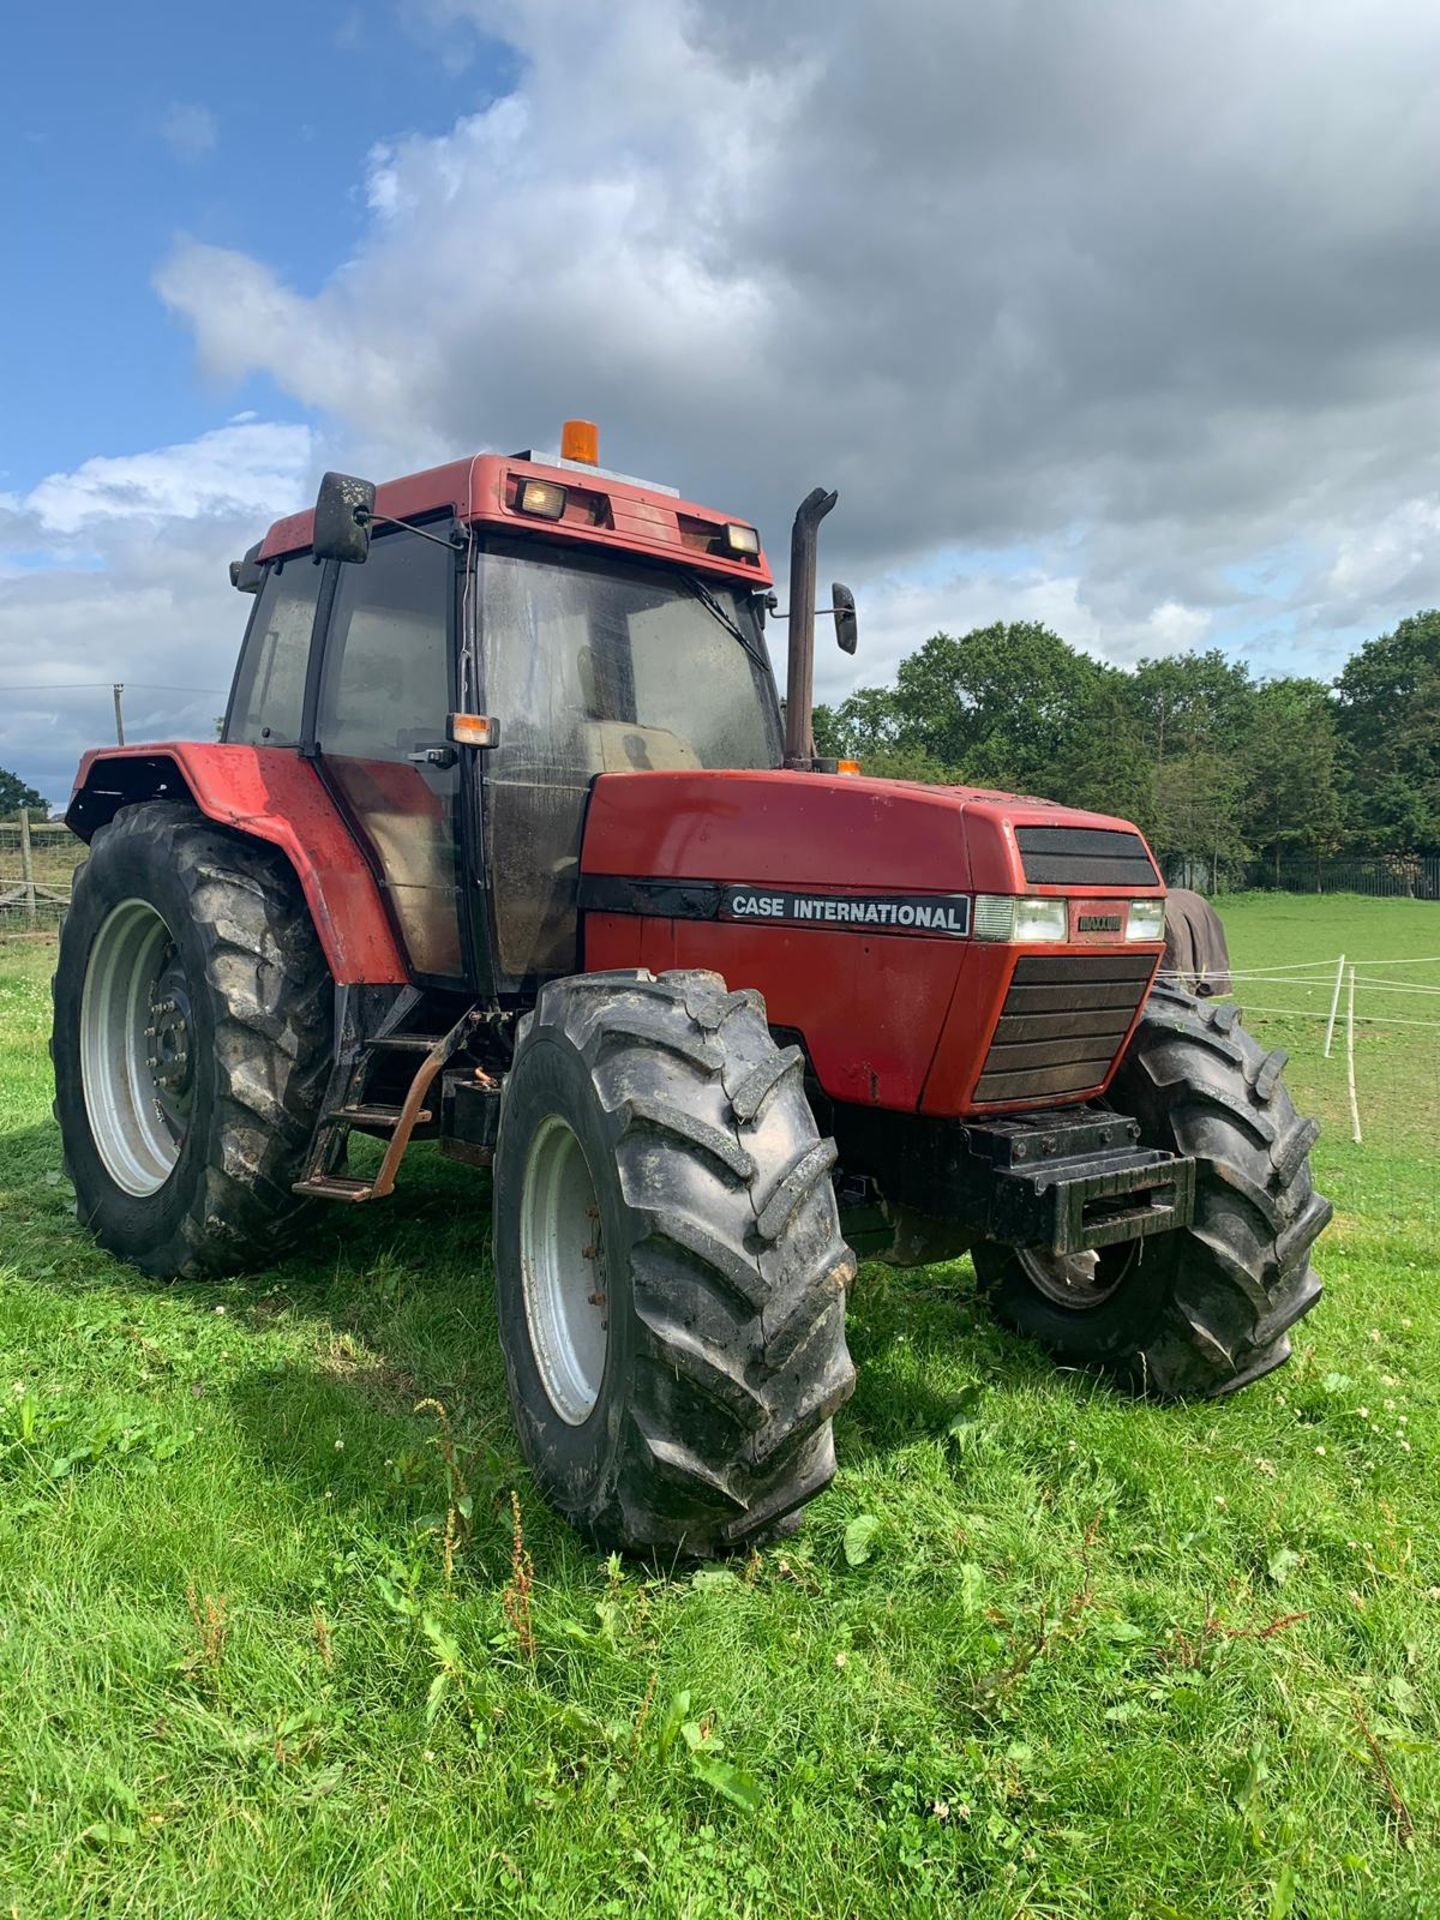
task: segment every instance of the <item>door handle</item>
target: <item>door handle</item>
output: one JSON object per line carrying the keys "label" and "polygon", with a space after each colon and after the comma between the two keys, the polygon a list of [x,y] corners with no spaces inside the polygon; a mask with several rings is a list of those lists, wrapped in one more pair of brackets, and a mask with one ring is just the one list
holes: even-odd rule
{"label": "door handle", "polygon": [[449,744],[439,744],[409,752],[406,757],[411,763],[429,766],[440,769],[447,769],[454,766],[458,758],[457,750]]}

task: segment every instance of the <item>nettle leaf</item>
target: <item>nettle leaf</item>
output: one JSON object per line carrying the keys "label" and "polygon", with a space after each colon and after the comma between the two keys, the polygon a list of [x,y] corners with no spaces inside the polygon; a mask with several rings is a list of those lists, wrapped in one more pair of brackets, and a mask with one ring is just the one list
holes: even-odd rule
{"label": "nettle leaf", "polygon": [[705,1566],[696,1570],[691,1578],[692,1590],[703,1592],[720,1591],[736,1588],[740,1583],[733,1569],[719,1566]]}
{"label": "nettle leaf", "polygon": [[436,1656],[445,1667],[458,1670],[464,1665],[459,1643],[442,1628],[432,1615],[427,1613],[422,1616],[421,1624],[422,1629]]}
{"label": "nettle leaf", "polygon": [[1301,1555],[1293,1549],[1282,1547],[1271,1556],[1267,1566],[1268,1577],[1278,1586],[1284,1585],[1292,1573],[1301,1563]]}
{"label": "nettle leaf", "polygon": [[[606,1725],[596,1716],[574,1702],[568,1702],[561,1706],[556,1716],[558,1723],[569,1731],[588,1739],[604,1743],[611,1737]],[[628,1724],[622,1731],[628,1733]]]}
{"label": "nettle leaf", "polygon": [[1332,1396],[1343,1392],[1353,1384],[1350,1377],[1340,1372],[1331,1371],[1325,1374],[1322,1378],[1320,1384],[1323,1392]]}
{"label": "nettle leaf", "polygon": [[690,1763],[693,1775],[741,1810],[752,1815],[758,1813],[764,1801],[763,1789],[755,1777],[743,1769],[723,1760],[695,1755]]}
{"label": "nettle leaf", "polygon": [[452,1683],[452,1675],[447,1669],[441,1669],[435,1676],[428,1689],[424,1717],[427,1724],[432,1724],[437,1717]]}
{"label": "nettle leaf", "polygon": [[987,1584],[987,1575],[982,1567],[972,1562],[965,1562],[960,1566],[958,1581],[959,1598],[963,1614],[968,1618],[974,1617],[983,1609]]}
{"label": "nettle leaf", "polygon": [[1420,1704],[1418,1693],[1412,1684],[1405,1677],[1397,1675],[1390,1679],[1386,1689],[1391,1702],[1400,1713],[1408,1717],[1414,1715],[1418,1711]]}
{"label": "nettle leaf", "polygon": [[847,1525],[844,1536],[844,1552],[847,1563],[853,1567],[861,1566],[871,1558],[872,1543],[880,1525],[878,1518],[874,1514],[865,1513],[858,1516]]}
{"label": "nettle leaf", "polygon": [[1128,1620],[1117,1618],[1107,1623],[1105,1629],[1108,1639],[1117,1644],[1123,1644],[1145,1639],[1145,1630],[1140,1626]]}
{"label": "nettle leaf", "polygon": [[724,1742],[714,1734],[712,1727],[697,1721],[685,1721],[679,1731],[692,1754],[715,1754],[723,1751]]}
{"label": "nettle leaf", "polygon": [[135,1829],[119,1821],[99,1819],[85,1829],[79,1838],[97,1846],[120,1845],[132,1845],[136,1840],[137,1834]]}
{"label": "nettle leaf", "polygon": [[962,1389],[949,1406],[945,1432],[948,1438],[962,1443],[970,1438],[978,1425],[979,1411],[984,1389],[979,1382],[972,1382]]}

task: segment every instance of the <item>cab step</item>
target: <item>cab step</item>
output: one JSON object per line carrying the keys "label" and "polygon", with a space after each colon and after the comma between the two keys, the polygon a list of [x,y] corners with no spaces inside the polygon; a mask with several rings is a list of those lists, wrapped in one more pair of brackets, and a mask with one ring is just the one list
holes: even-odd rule
{"label": "cab step", "polygon": [[361,1202],[370,1198],[373,1190],[373,1181],[329,1174],[317,1174],[294,1184],[291,1190],[298,1195],[352,1202]]}
{"label": "cab step", "polygon": [[[331,1109],[326,1118],[351,1127],[393,1128],[398,1125],[404,1116],[404,1109],[397,1105],[371,1104],[357,1104]],[[413,1125],[427,1124],[435,1118],[431,1109],[420,1109],[413,1117]]]}
{"label": "cab step", "polygon": [[[329,1096],[331,1102],[317,1128],[304,1177],[292,1186],[297,1195],[355,1203],[386,1197],[393,1190],[397,1171],[417,1126],[433,1121],[435,1108],[424,1105],[425,1097],[446,1063],[465,1047],[481,1018],[479,1008],[470,1008],[447,1033],[435,1035],[399,1031],[362,1038],[354,1052],[337,1063]],[[418,1053],[407,1092],[400,1105],[365,1098],[371,1068],[381,1050]],[[370,1179],[358,1179],[342,1173],[350,1130],[358,1127],[390,1134],[381,1164]]]}

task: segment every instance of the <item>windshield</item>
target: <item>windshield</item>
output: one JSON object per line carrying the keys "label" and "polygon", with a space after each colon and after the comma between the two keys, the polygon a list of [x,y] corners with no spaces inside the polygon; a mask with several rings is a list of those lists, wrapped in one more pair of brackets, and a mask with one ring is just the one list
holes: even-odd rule
{"label": "windshield", "polygon": [[498,719],[498,745],[484,756],[486,834],[500,972],[515,979],[572,971],[576,964],[576,887],[584,809],[591,781],[598,774],[697,769],[766,769],[782,764],[778,706],[750,593],[708,581],[702,594],[685,573],[533,543],[495,542],[480,556],[478,602],[485,710]]}
{"label": "windshield", "polygon": [[526,739],[545,761],[591,772],[683,768],[774,768],[782,761],[775,693],[750,592],[710,582],[701,587],[677,572],[525,543],[495,543],[482,555],[480,602],[488,710],[500,718],[502,742],[517,746]]}

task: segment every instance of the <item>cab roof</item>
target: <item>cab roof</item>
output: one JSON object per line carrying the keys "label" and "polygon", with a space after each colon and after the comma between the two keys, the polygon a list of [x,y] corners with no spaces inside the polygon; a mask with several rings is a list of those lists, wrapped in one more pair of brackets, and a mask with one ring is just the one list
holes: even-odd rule
{"label": "cab roof", "polygon": [[[773,577],[763,549],[747,556],[729,551],[724,531],[735,519],[680,499],[668,489],[608,473],[598,467],[541,456],[484,453],[381,484],[376,493],[375,516],[414,521],[449,512],[464,524],[556,538],[584,546],[681,563],[692,569],[756,587],[770,587]],[[313,509],[278,519],[263,538],[258,558],[263,561],[305,551],[313,542]],[[565,508],[559,519],[538,518],[519,509],[522,483],[537,478],[566,488]]]}

